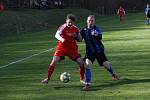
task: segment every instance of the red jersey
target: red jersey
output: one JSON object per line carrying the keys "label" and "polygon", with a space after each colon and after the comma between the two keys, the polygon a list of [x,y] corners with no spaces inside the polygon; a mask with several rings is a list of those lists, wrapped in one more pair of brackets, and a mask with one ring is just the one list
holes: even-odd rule
{"label": "red jersey", "polygon": [[123,8],[121,6],[118,10],[118,15],[121,16],[125,16],[125,12]]}
{"label": "red jersey", "polygon": [[3,11],[4,10],[4,6],[1,2],[0,4],[0,11]]}
{"label": "red jersey", "polygon": [[57,39],[56,34],[58,37],[58,35],[65,39],[66,40],[62,43],[63,42],[59,41],[58,42],[55,54],[53,55],[58,56],[68,56],[72,59],[76,58],[78,55],[78,46],[77,46],[75,38],[71,35],[75,33],[78,34],[79,34],[79,29],[74,25],[70,27],[67,26],[66,23],[62,25],[58,28],[58,29],[55,36]]}
{"label": "red jersey", "polygon": [[72,35],[74,33],[80,34],[79,33],[79,31],[77,27],[73,25],[74,26],[69,27],[65,24],[64,24],[62,25],[58,28],[58,29],[56,33],[58,36],[58,34],[63,38],[65,39],[65,42],[61,43],[63,42],[59,41],[58,40],[57,49],[64,49],[73,50],[77,48],[76,40],[75,39]]}

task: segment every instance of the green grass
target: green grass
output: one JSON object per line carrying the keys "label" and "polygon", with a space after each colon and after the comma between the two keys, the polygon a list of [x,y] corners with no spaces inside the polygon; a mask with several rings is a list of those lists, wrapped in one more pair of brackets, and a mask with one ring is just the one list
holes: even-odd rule
{"label": "green grass", "polygon": [[[144,25],[144,17],[142,13],[136,13],[136,17],[134,13],[127,14],[125,23],[120,23],[117,17],[115,16],[96,17],[96,24],[101,26],[103,31],[103,41],[105,45],[106,53],[115,71],[121,76],[121,80],[117,81],[113,81],[107,71],[103,68],[98,66],[97,62],[95,62],[92,68],[92,90],[87,92],[81,91],[79,90],[82,88],[79,82],[79,77],[77,65],[72,61],[67,58],[62,63],[58,64],[52,77],[48,85],[44,85],[39,82],[46,76],[47,72],[47,67],[51,60],[54,50],[40,54],[29,59],[16,63],[4,68],[0,68],[0,100],[148,100],[150,95],[150,77],[149,79],[150,71],[150,43],[150,26]],[[54,34],[48,34],[56,32],[56,27],[53,28],[45,31],[33,32],[26,34],[19,35],[0,39],[0,66],[6,65],[11,62],[21,59],[51,48],[55,48],[56,43],[56,39],[54,38]],[[65,71],[71,73],[72,78],[69,83],[62,83],[58,78],[60,74]],[[84,41],[79,44],[79,50],[83,57],[84,56],[85,48]],[[77,24],[81,27],[85,22],[81,21]],[[83,16],[87,16],[86,12]],[[33,14],[37,11],[32,11]]]}
{"label": "green grass", "polygon": [[61,9],[61,11],[58,9],[46,10],[28,9],[23,9],[25,10],[6,11],[0,13],[0,37],[7,37],[17,35],[19,36],[23,34],[27,34],[35,32],[42,31],[50,29],[51,30],[55,29],[61,24],[65,22],[65,18],[67,14],[71,13],[75,12],[74,13],[77,17],[77,22],[78,22],[83,18],[89,14],[93,14],[93,13],[87,10],[83,9]]}

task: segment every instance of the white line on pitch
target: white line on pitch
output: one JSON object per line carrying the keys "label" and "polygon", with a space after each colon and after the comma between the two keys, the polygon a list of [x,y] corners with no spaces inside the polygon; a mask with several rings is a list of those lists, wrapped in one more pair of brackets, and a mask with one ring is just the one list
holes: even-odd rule
{"label": "white line on pitch", "polygon": [[41,54],[52,50],[55,48],[52,48],[38,53],[36,54],[34,54],[30,56],[24,58],[10,63],[6,65],[0,66],[0,70],[2,68],[4,68],[16,63],[29,59],[33,57]]}

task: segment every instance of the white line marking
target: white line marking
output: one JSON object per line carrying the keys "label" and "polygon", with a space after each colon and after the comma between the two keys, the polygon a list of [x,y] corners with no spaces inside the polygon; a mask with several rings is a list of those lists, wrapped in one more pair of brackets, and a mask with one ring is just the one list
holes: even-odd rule
{"label": "white line marking", "polygon": [[11,65],[19,62],[24,61],[33,57],[41,54],[52,50],[55,48],[52,48],[38,53],[36,54],[34,54],[30,56],[24,58],[10,63],[6,65],[0,66],[0,69],[3,68],[7,67]]}

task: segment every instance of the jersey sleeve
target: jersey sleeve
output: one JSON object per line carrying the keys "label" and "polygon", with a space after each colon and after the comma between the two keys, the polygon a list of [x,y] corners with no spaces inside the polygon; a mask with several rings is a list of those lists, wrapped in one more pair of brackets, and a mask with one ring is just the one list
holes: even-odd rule
{"label": "jersey sleeve", "polygon": [[83,27],[80,31],[80,33],[83,40],[84,37],[84,29]]}
{"label": "jersey sleeve", "polygon": [[78,36],[79,35],[79,31],[80,33],[78,26],[77,28],[74,24],[75,32]]}
{"label": "jersey sleeve", "polygon": [[82,40],[82,38],[79,28],[76,27],[76,31],[77,37],[75,37],[75,41],[76,40],[79,42],[83,41]]}
{"label": "jersey sleeve", "polygon": [[102,33],[101,28],[97,27],[96,26],[96,30],[98,33],[98,37],[101,41],[102,39]]}
{"label": "jersey sleeve", "polygon": [[98,35],[102,34],[102,32],[100,28],[98,27],[96,27],[96,31],[98,32]]}
{"label": "jersey sleeve", "polygon": [[59,27],[55,35],[55,38],[59,40],[62,40],[62,36],[61,38],[60,34],[61,36],[63,29],[66,27],[63,25]]}
{"label": "jersey sleeve", "polygon": [[145,8],[145,14],[147,14],[147,8]]}

